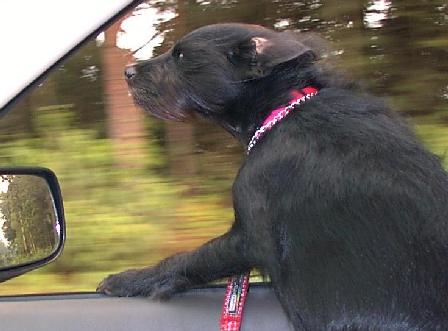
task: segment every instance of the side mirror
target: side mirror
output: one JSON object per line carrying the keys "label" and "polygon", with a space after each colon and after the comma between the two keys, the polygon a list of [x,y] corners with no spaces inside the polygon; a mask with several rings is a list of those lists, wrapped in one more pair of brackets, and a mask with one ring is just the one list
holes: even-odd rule
{"label": "side mirror", "polygon": [[62,199],[59,185],[56,176],[51,170],[43,168],[0,168],[0,282],[4,281],[44,265],[54,260],[62,251],[65,239],[65,225]]}

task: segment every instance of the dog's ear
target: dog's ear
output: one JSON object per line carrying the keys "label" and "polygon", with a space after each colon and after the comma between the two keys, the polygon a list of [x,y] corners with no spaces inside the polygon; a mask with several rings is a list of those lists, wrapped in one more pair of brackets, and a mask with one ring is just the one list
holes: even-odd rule
{"label": "dog's ear", "polygon": [[303,65],[311,64],[317,57],[313,50],[295,38],[294,35],[288,32],[282,32],[280,33],[273,33],[269,35],[257,36],[238,44],[229,54],[229,60],[235,65],[246,71],[246,79],[261,78],[267,76],[275,66],[298,58]]}

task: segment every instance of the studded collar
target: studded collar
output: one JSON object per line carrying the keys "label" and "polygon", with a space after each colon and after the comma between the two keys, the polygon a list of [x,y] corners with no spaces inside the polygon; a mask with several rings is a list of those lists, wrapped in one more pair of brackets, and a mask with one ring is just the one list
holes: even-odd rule
{"label": "studded collar", "polygon": [[248,145],[247,150],[247,154],[249,154],[251,149],[255,146],[258,141],[279,122],[283,119],[293,110],[298,106],[314,96],[318,93],[318,89],[313,87],[306,87],[300,90],[294,90],[291,94],[292,99],[286,106],[282,106],[272,111],[266,119],[264,120],[262,125],[257,129],[255,133],[252,137]]}

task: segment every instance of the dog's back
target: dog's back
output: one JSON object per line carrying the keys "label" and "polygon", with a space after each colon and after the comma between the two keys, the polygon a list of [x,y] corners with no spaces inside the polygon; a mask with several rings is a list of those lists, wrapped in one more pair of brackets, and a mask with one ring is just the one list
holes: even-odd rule
{"label": "dog's back", "polygon": [[[329,87],[321,90],[318,95],[304,104],[298,111],[291,114],[265,137],[251,152],[236,182],[235,191],[240,200],[237,205],[254,206],[245,213],[256,214],[275,229],[273,242],[265,243],[263,248],[264,264],[272,278],[281,301],[298,329],[317,330],[447,330],[448,256],[448,177],[437,158],[423,148],[402,120],[376,99],[350,90]],[[247,217],[252,220],[248,233],[259,239],[259,224],[264,222],[259,219]],[[257,199],[265,200],[264,213],[257,212],[258,205],[252,202]]]}

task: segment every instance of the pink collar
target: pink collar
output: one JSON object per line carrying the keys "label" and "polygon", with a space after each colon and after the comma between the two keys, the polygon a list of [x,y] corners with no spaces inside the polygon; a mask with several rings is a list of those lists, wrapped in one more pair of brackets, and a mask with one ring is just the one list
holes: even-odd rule
{"label": "pink collar", "polygon": [[279,122],[284,118],[294,109],[305,101],[309,99],[318,93],[318,89],[313,87],[306,87],[300,90],[295,90],[291,92],[292,99],[288,105],[280,107],[272,111],[268,117],[264,121],[261,127],[257,129],[255,133],[252,137],[248,145],[247,153],[248,155],[250,151],[260,139],[264,136],[267,131],[271,130],[273,126]]}

